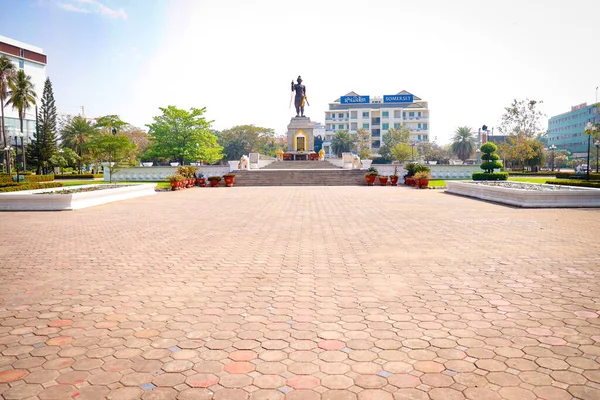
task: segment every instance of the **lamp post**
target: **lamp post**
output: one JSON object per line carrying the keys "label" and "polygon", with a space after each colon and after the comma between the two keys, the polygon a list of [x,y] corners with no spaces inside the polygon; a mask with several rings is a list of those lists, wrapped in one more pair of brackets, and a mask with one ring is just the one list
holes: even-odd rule
{"label": "lamp post", "polygon": [[595,145],[597,150],[596,159],[597,168],[596,169],[596,173],[599,173],[599,157],[600,144],[600,140],[596,140],[594,144]]}
{"label": "lamp post", "polygon": [[586,180],[590,181],[589,180],[590,170],[590,153],[591,139],[592,133],[597,131],[598,129],[596,125],[591,122],[587,122],[586,128],[585,132],[588,136],[587,161],[586,176]]}
{"label": "lamp post", "polygon": [[552,152],[552,166],[551,170],[554,171],[555,167],[555,151],[557,147],[555,145],[551,145],[549,148]]}

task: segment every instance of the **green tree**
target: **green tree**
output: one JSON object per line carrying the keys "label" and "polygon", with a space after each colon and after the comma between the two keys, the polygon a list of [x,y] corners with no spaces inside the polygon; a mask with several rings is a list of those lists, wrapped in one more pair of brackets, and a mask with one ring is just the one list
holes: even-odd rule
{"label": "green tree", "polygon": [[481,158],[484,162],[479,166],[487,173],[493,173],[494,169],[498,169],[502,168],[502,164],[499,160],[500,156],[494,153],[499,149],[495,144],[491,142],[487,142],[480,147],[482,153]]}
{"label": "green tree", "polygon": [[[6,105],[12,105],[13,109],[17,109],[20,125],[20,131],[23,136],[23,122],[26,112],[31,106],[36,104],[36,99],[37,95],[35,92],[35,86],[31,80],[31,76],[26,75],[23,70],[19,70],[14,78],[8,82],[10,89]],[[26,157],[23,157],[23,170],[26,170]]]}
{"label": "green tree", "polygon": [[355,144],[354,142],[356,152],[361,159],[371,159],[371,138],[370,134],[368,130],[363,128],[358,128],[354,136],[355,138]]}
{"label": "green tree", "polygon": [[337,157],[341,157],[342,153],[346,152],[350,152],[354,146],[354,138],[347,131],[343,130],[338,130],[333,138],[331,142],[331,147],[333,152],[335,153]]}
{"label": "green tree", "polygon": [[131,165],[135,164],[135,156],[136,146],[130,141],[128,137],[120,134],[108,134],[98,133],[84,146],[88,149],[94,149],[93,153],[98,155],[98,158],[94,161],[109,163],[110,169],[110,182],[112,182],[113,175],[124,165]]}
{"label": "green tree", "polygon": [[37,167],[37,173],[46,173],[49,166],[49,161],[56,152],[57,148],[56,140],[57,116],[51,81],[48,77],[45,82],[44,88],[41,100],[41,106],[38,113],[35,139],[31,143],[28,149],[31,153],[31,159]]}
{"label": "green tree", "polygon": [[463,126],[457,128],[453,137],[451,147],[452,151],[458,158],[464,162],[473,155],[476,146],[475,141],[474,135],[470,127]]}
{"label": "green tree", "polygon": [[410,158],[412,154],[412,148],[408,143],[400,142],[395,145],[391,150],[390,155],[393,160],[398,162],[403,163]]}
{"label": "green tree", "polygon": [[210,130],[210,122],[203,117],[206,109],[191,108],[189,112],[171,105],[165,108],[160,108],[162,115],[153,117],[154,123],[147,125],[149,129],[150,141],[148,152],[151,156],[159,158],[167,158],[178,161],[183,165],[185,160],[194,161],[205,161],[212,164],[223,157],[222,148],[217,142],[217,138]]}
{"label": "green tree", "polygon": [[[3,144],[3,148],[8,148],[8,143],[5,128],[5,121],[4,112],[5,102],[8,94],[9,82],[12,80],[16,73],[16,67],[7,56],[3,55],[0,58],[0,101],[1,123],[1,132]],[[10,159],[8,151],[4,151],[4,161],[6,164],[7,171],[10,175]]]}
{"label": "green tree", "polygon": [[535,139],[529,139],[522,133],[521,133],[507,137],[507,141],[503,142],[499,145],[499,152],[501,156],[505,161],[505,164],[509,164],[511,168],[521,167],[524,171],[528,161],[536,156],[536,152],[533,146],[533,142],[536,142]]}
{"label": "green tree", "polygon": [[274,129],[259,127],[252,125],[239,125],[222,131],[219,136],[218,143],[223,147],[223,151],[227,160],[238,160],[243,156],[252,152],[256,152],[273,156],[276,149]]}
{"label": "green tree", "polygon": [[96,120],[95,129],[99,130],[105,133],[113,133],[113,128],[117,134],[123,129],[129,125],[127,122],[122,121],[118,115],[108,115],[100,117]]}
{"label": "green tree", "polygon": [[91,123],[81,116],[76,116],[69,120],[61,131],[62,143],[63,147],[73,150],[78,156],[78,172],[81,173],[82,169],[82,164],[87,154],[85,145],[94,137],[95,130]]}
{"label": "green tree", "polygon": [[400,128],[390,128],[384,136],[382,145],[379,150],[379,153],[383,159],[389,161],[393,159],[391,152],[394,147],[398,144],[403,143],[408,144],[410,140],[410,128],[403,126],[398,127]]}
{"label": "green tree", "polygon": [[77,167],[80,163],[80,157],[76,152],[69,148],[62,148],[57,151],[57,153],[50,158],[49,163],[50,167],[57,167],[61,168],[70,167]]}
{"label": "green tree", "polygon": [[528,139],[534,138],[535,136],[543,133],[541,126],[542,118],[546,115],[537,109],[538,105],[544,102],[529,99],[521,100],[514,99],[510,107],[506,107],[501,119],[501,124],[499,128],[500,132],[506,135],[515,135],[522,133]]}

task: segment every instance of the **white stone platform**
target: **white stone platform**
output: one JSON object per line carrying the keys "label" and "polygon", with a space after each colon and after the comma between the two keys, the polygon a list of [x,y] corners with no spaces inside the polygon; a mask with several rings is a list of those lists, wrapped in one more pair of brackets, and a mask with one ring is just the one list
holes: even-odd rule
{"label": "white stone platform", "polygon": [[[86,192],[69,194],[60,194],[66,190],[94,187],[99,185],[86,185],[22,191],[4,193],[0,193],[0,211],[52,211],[75,210],[117,201],[135,198],[155,194],[155,190],[156,184],[137,184],[135,185],[125,185],[122,187]],[[40,193],[52,193],[50,194],[38,194]]]}
{"label": "white stone platform", "polygon": [[528,184],[530,186],[536,185],[540,186],[553,186],[555,190],[531,190],[482,185],[471,182],[457,181],[446,181],[447,188],[446,192],[504,204],[526,208],[569,208],[600,207],[600,189],[581,187],[569,187],[554,185]]}

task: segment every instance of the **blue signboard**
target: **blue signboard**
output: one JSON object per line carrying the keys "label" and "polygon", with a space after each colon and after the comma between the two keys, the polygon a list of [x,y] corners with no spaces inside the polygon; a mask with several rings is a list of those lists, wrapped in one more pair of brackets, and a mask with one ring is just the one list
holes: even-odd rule
{"label": "blue signboard", "polygon": [[370,97],[368,96],[341,96],[340,99],[340,103],[343,104],[352,104],[356,103],[360,104],[365,103],[369,103],[370,101]]}
{"label": "blue signboard", "polygon": [[411,94],[398,94],[396,95],[384,95],[383,98],[383,102],[386,103],[412,103],[414,100],[414,96]]}

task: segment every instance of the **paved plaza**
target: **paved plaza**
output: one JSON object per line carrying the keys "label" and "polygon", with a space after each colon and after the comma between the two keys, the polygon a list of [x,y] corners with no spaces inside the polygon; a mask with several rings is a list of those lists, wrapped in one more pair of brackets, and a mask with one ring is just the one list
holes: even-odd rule
{"label": "paved plaza", "polygon": [[7,399],[249,399],[328,400],[469,399],[546,400],[600,399],[600,209],[520,209],[449,195],[440,190],[364,186],[360,187],[281,187],[197,188],[145,197],[72,212],[0,212],[0,397]]}

